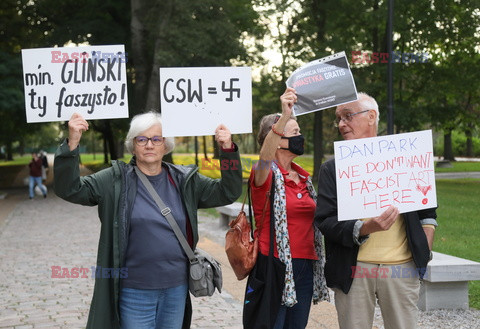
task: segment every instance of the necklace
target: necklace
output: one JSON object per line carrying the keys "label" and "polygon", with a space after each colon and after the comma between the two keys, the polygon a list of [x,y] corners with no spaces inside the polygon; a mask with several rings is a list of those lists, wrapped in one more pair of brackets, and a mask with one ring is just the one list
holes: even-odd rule
{"label": "necklace", "polygon": [[290,180],[294,180],[298,178],[298,173],[296,171],[292,170],[291,172],[290,170],[287,176],[287,178],[292,179]]}

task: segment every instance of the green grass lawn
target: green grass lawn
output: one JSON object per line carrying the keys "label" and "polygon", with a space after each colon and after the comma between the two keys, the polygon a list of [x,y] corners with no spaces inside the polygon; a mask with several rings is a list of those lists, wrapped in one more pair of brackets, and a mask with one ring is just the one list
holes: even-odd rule
{"label": "green grass lawn", "polygon": [[[435,232],[434,251],[436,251],[475,261],[480,262],[480,217],[478,209],[480,190],[480,179],[464,179],[446,180],[436,180],[438,208],[437,212],[439,225]],[[471,281],[469,284],[469,290],[470,306],[475,308],[480,309],[480,281]]]}
{"label": "green grass lawn", "polygon": [[451,162],[451,163],[453,167],[451,168],[435,168],[436,173],[437,172],[463,172],[480,171],[480,162],[465,162],[461,161],[463,162]]}
{"label": "green grass lawn", "polygon": [[23,156],[16,156],[15,155],[14,160],[10,161],[0,160],[0,167],[4,166],[21,165],[27,165],[32,159],[31,153]]}

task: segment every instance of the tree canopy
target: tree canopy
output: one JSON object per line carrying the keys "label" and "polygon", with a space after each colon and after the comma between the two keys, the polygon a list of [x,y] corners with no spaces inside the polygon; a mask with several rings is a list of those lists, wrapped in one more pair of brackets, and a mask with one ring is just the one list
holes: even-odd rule
{"label": "tree canopy", "polygon": [[[26,124],[20,50],[27,48],[62,46],[68,43],[97,45],[108,44],[125,44],[128,55],[129,106],[131,115],[151,109],[160,109],[158,67],[218,66],[247,65],[260,68],[253,84],[254,132],[262,115],[279,110],[278,98],[285,88],[285,81],[293,70],[304,63],[343,50],[351,59],[353,52],[361,53],[364,59],[373,59],[373,53],[386,53],[387,1],[319,0],[229,0],[225,1],[139,0],[124,1],[100,0],[4,0],[0,5],[0,143],[12,157],[13,147],[23,147],[28,136],[42,132],[42,124]],[[394,52],[401,58],[394,65],[394,87],[395,131],[402,132],[432,128],[445,135],[445,158],[455,158],[448,148],[451,132],[459,129],[471,139],[478,136],[480,84],[476,70],[480,61],[480,8],[477,0],[436,1],[424,0],[395,1],[394,16]],[[333,111],[325,110],[298,120],[306,137],[306,151],[315,153],[315,168],[319,166],[325,152],[330,152],[333,140],[340,138],[330,123]],[[358,90],[365,91],[376,98],[382,110],[386,108],[386,63],[364,61],[359,64],[350,63]],[[97,120],[91,125],[102,135],[111,160],[121,153],[122,140],[128,125],[128,120]],[[277,51],[281,60],[278,64],[271,62],[264,50]],[[415,55],[425,56],[426,62],[411,61]],[[252,143],[247,143],[250,152],[258,151]],[[468,154],[473,154],[471,145],[466,148]],[[381,118],[384,125],[386,114],[382,111]]]}

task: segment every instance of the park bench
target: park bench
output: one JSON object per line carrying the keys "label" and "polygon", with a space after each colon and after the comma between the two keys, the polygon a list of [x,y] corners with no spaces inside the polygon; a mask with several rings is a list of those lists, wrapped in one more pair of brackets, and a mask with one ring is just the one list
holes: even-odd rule
{"label": "park bench", "polygon": [[[433,252],[433,258],[428,264],[427,271],[420,289],[420,293],[418,305],[419,309],[426,311],[436,309],[468,309],[469,305],[468,292],[468,281],[480,280],[480,263],[473,261],[437,252]],[[236,202],[229,205],[215,208],[220,214],[220,227],[227,228],[230,221],[236,218],[242,207],[242,203]],[[246,215],[248,216],[248,208],[245,206]]]}
{"label": "park bench", "polygon": [[[242,207],[242,203],[240,202],[234,202],[234,203],[227,205],[215,208],[220,214],[221,215],[219,221],[219,226],[227,228],[229,225],[230,221],[235,219],[238,215]],[[246,204],[244,208],[247,218],[249,217],[248,210],[248,204]]]}
{"label": "park bench", "polygon": [[433,258],[428,264],[427,271],[420,289],[420,295],[418,305],[419,309],[426,311],[437,309],[468,309],[469,305],[468,292],[468,281],[480,280],[480,263],[473,261],[437,252],[433,252]]}

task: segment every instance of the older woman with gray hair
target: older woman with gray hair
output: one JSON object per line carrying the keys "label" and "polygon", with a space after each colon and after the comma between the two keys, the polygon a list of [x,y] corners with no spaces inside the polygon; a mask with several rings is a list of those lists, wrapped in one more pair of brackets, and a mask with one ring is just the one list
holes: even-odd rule
{"label": "older woman with gray hair", "polygon": [[[69,136],[56,152],[54,166],[55,174],[54,185],[56,194],[67,201],[88,206],[98,206],[101,228],[98,250],[94,292],[86,328],[158,328],[177,328],[188,327],[191,319],[191,305],[188,290],[188,260],[174,232],[136,173],[135,166],[146,176],[164,202],[171,210],[174,217],[193,250],[198,242],[197,209],[215,207],[232,203],[240,196],[242,183],[241,166],[237,165],[221,171],[221,179],[212,179],[199,174],[196,166],[181,166],[163,162],[163,156],[174,149],[174,139],[163,137],[160,113],[150,112],[136,116],[132,119],[125,143],[126,149],[134,155],[128,164],[121,161],[112,161],[112,166],[91,175],[79,177],[79,145],[83,132],[89,129],[87,121],[79,114],[73,114],[68,124]],[[240,163],[238,149],[232,141],[230,131],[223,125],[219,125],[214,134],[221,150],[220,156],[222,163]]]}
{"label": "older woman with gray hair", "polygon": [[[303,328],[307,326],[311,303],[329,299],[323,272],[324,256],[321,233],[314,225],[314,215],[316,204],[316,195],[308,172],[292,161],[304,152],[304,140],[296,119],[292,114],[293,106],[297,99],[295,90],[288,87],[281,97],[282,113],[266,115],[262,118],[258,135],[258,142],[261,147],[258,164],[251,173],[250,182],[260,253],[267,256],[270,250],[270,218],[274,219],[274,254],[286,267],[283,292],[280,300],[271,300],[271,316],[275,316],[275,323],[270,327],[276,329],[285,328]],[[273,180],[275,189],[270,193]],[[272,208],[268,201],[273,198]],[[247,291],[246,299],[250,298]],[[244,319],[249,316],[244,313]]]}

